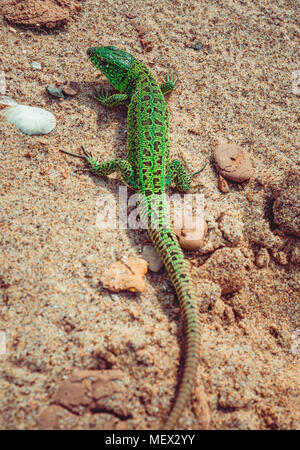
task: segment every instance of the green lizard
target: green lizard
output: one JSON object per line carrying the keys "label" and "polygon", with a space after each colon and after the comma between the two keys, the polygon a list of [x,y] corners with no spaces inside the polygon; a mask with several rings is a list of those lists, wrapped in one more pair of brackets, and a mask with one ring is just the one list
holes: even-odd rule
{"label": "green lizard", "polygon": [[180,160],[170,160],[169,143],[169,112],[163,95],[174,89],[176,82],[173,77],[168,76],[167,81],[159,85],[147,67],[131,55],[112,46],[87,49],[87,53],[91,61],[108,79],[119,92],[110,96],[105,91],[97,92],[97,99],[103,106],[112,106],[120,104],[128,104],[127,159],[116,158],[105,162],[100,162],[84,149],[85,155],[77,155],[63,151],[68,154],[85,158],[91,171],[98,176],[105,176],[118,171],[124,183],[138,193],[138,209],[141,220],[147,227],[148,233],[162,260],[171,278],[179,300],[184,323],[185,347],[185,358],[181,381],[174,405],[164,425],[165,430],[174,428],[191,394],[198,364],[200,340],[200,323],[196,296],[184,257],[176,236],[172,230],[167,213],[166,206],[165,190],[173,181],[180,192],[187,192],[190,188],[192,175],[188,173],[185,166]]}

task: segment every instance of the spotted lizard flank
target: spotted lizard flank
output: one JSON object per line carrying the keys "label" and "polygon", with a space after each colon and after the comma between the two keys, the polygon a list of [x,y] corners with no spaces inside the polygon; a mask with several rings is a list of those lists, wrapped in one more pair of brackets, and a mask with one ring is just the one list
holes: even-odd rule
{"label": "spotted lizard flank", "polygon": [[103,90],[97,94],[98,101],[105,106],[124,104],[128,105],[127,159],[116,158],[105,162],[99,161],[86,151],[84,155],[70,155],[84,157],[91,171],[98,176],[105,176],[118,171],[124,183],[138,193],[138,209],[141,220],[146,224],[148,233],[164,264],[174,285],[180,304],[184,325],[185,347],[184,367],[175,403],[164,425],[164,429],[174,428],[191,394],[196,374],[199,356],[200,338],[200,322],[196,296],[187,266],[176,236],[172,230],[166,208],[165,190],[173,181],[180,192],[187,192],[190,188],[192,175],[188,173],[185,166],[180,160],[170,160],[169,129],[169,112],[163,95],[174,89],[176,82],[171,75],[163,84],[159,85],[147,67],[128,53],[112,46],[87,49],[87,53],[91,61],[108,79],[119,92],[110,96]]}

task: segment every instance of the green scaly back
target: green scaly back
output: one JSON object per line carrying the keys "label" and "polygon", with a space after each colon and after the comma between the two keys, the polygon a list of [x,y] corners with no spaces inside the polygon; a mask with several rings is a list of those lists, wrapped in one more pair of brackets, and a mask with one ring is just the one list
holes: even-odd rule
{"label": "green scaly back", "polygon": [[102,105],[109,106],[120,104],[128,105],[127,159],[118,158],[105,162],[100,162],[85,151],[84,157],[87,161],[92,172],[100,176],[106,176],[118,170],[124,183],[138,193],[138,210],[143,223],[147,225],[148,233],[162,260],[171,278],[179,300],[184,323],[185,349],[184,367],[175,402],[173,407],[164,425],[165,430],[174,428],[191,394],[197,370],[200,341],[200,324],[196,297],[187,266],[176,236],[172,230],[166,208],[165,190],[173,181],[181,192],[189,191],[192,177],[188,173],[184,164],[177,160],[170,161],[169,128],[169,114],[164,95],[175,87],[176,81],[170,76],[164,84],[159,85],[147,67],[131,55],[115,47],[88,48],[87,54],[94,65],[104,74],[119,93],[109,96],[105,91],[97,92],[97,98]]}

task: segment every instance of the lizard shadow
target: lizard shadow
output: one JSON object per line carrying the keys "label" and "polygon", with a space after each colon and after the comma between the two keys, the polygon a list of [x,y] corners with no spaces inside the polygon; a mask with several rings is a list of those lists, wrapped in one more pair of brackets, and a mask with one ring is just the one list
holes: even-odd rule
{"label": "lizard shadow", "polygon": [[108,107],[102,106],[96,98],[94,98],[96,94],[96,90],[103,88],[111,95],[119,91],[114,90],[109,83],[104,81],[104,83],[91,82],[83,83],[84,89],[88,92],[81,101],[88,109],[92,109],[97,112],[98,116],[97,121],[97,134],[101,136],[107,135],[107,130],[109,130],[109,147],[105,147],[105,144],[97,144],[96,148],[90,150],[102,161],[116,157],[126,158],[127,125],[127,107],[123,105]]}

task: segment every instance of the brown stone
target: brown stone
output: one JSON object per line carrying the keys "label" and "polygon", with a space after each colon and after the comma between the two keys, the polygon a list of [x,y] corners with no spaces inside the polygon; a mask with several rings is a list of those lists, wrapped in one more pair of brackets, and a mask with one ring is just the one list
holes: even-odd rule
{"label": "brown stone", "polygon": [[116,369],[114,370],[79,370],[70,375],[68,379],[64,381],[60,384],[51,404],[44,409],[37,421],[37,427],[40,429],[75,429],[78,425],[79,417],[83,417],[91,413],[95,414],[96,425],[104,429],[117,428],[121,429],[127,425],[114,418],[108,424],[105,417],[101,418],[98,413],[109,413],[119,417],[125,418],[130,416],[130,414],[125,396],[127,395],[122,382],[124,375],[122,371]]}
{"label": "brown stone", "polygon": [[16,24],[32,26],[33,27],[41,27],[52,28],[66,23],[70,18],[70,13],[75,7],[73,0],[8,0],[10,1],[5,0],[2,5],[1,12],[6,19],[11,22]]}
{"label": "brown stone", "polygon": [[78,414],[81,406],[86,406],[86,407],[90,404],[91,400],[88,395],[88,388],[84,384],[78,383],[74,383],[68,380],[62,382],[54,398],[54,403],[61,405],[70,410]]}
{"label": "brown stone", "polygon": [[178,229],[174,230],[179,239],[179,243],[181,247],[187,250],[196,250],[202,247],[204,243],[205,235],[206,237],[208,227],[206,222],[204,221],[203,227],[198,227],[190,221],[185,221],[183,228],[179,231]]}
{"label": "brown stone", "polygon": [[66,429],[75,429],[78,421],[78,416],[72,413],[66,409],[58,405],[54,404],[45,408],[41,414],[37,421],[37,428],[41,430]]}
{"label": "brown stone", "polygon": [[250,179],[254,172],[249,156],[247,151],[241,147],[235,144],[222,144],[217,146],[214,150],[213,154],[217,169],[220,174],[224,177],[232,181],[241,182],[245,181]]}
{"label": "brown stone", "polygon": [[61,383],[56,394],[53,399],[54,404],[62,406],[72,412],[80,415],[89,410],[115,411],[116,415],[125,416],[130,415],[124,401],[115,401],[116,393],[124,393],[124,387],[115,381],[121,381],[124,376],[120,370],[107,370],[103,371],[91,370],[84,370],[82,371],[77,371],[66,380]]}
{"label": "brown stone", "polygon": [[176,224],[176,219],[174,216],[171,221],[173,230],[178,238],[180,246],[187,250],[196,250],[200,248],[204,245],[204,241],[207,233],[208,228],[207,223],[204,219],[204,215],[198,216],[186,216],[183,214],[181,218],[179,216],[180,222]]}
{"label": "brown stone", "polygon": [[107,270],[103,273],[100,279],[104,287],[112,291],[117,292],[124,290],[128,290],[134,292],[143,292],[145,289],[145,282],[143,277],[147,273],[148,267],[148,262],[141,258],[128,258],[127,260],[121,261],[116,262],[110,265]]}
{"label": "brown stone", "polygon": [[63,88],[63,93],[69,96],[75,96],[79,93],[80,89],[78,83],[70,81],[68,81]]}

